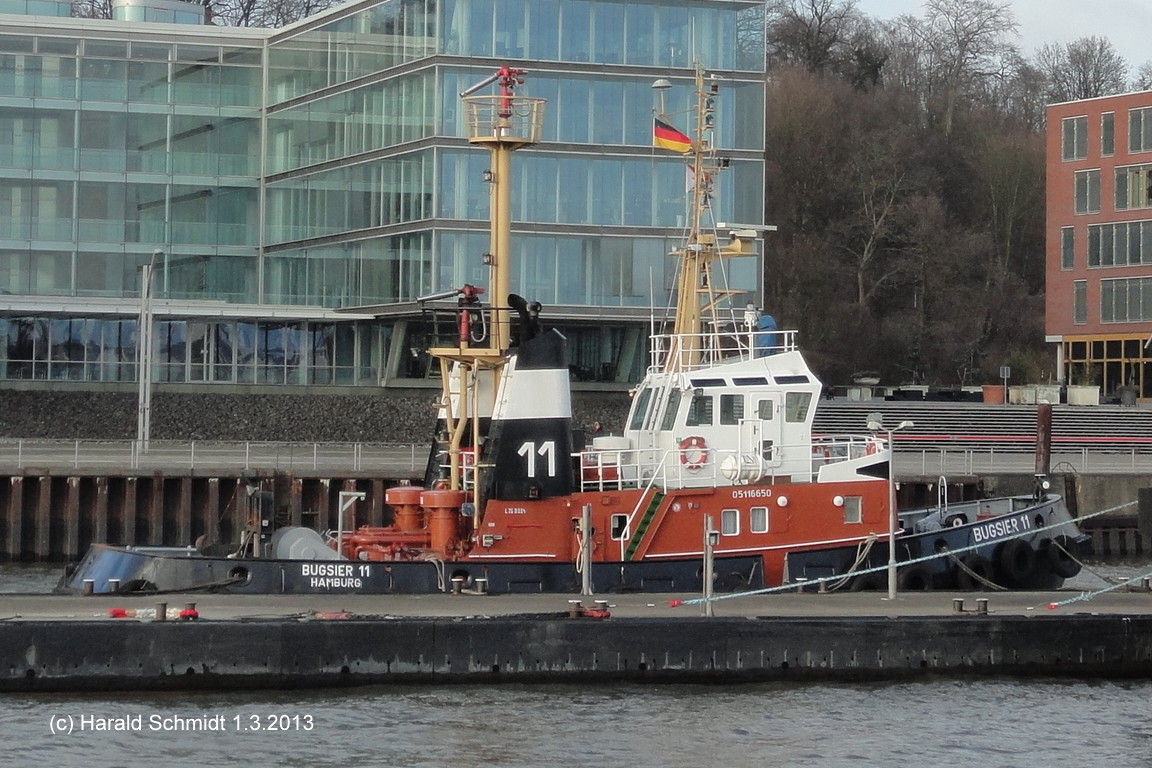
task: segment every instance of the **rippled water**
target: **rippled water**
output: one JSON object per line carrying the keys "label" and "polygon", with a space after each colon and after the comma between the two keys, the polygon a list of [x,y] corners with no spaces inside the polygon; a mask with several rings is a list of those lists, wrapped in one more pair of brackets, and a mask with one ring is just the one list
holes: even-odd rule
{"label": "rippled water", "polygon": [[[445,688],[375,688],[323,693],[227,694],[95,697],[9,695],[0,700],[0,732],[5,733],[5,762],[15,765],[83,766],[221,766],[225,765],[342,766],[581,766],[689,767],[706,766],[993,766],[1031,768],[1048,765],[1127,766],[1147,763],[1152,744],[1152,727],[1145,715],[1152,683],[1125,684],[1041,681],[931,681],[906,684],[693,686],[472,686]],[[52,735],[50,720],[71,715],[75,724],[82,715],[141,717],[142,729],[126,732],[80,732]],[[178,717],[222,715],[226,728],[219,732],[170,732],[149,730],[152,715],[162,724]],[[248,731],[252,722],[285,722],[289,731]]]}

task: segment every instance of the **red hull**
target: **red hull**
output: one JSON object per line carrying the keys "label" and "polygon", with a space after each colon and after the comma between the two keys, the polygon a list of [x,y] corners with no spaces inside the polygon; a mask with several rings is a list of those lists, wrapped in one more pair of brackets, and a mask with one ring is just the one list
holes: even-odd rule
{"label": "red hull", "polygon": [[[591,506],[593,562],[634,562],[703,556],[704,516],[711,515],[713,529],[721,532],[715,555],[761,555],[766,585],[782,584],[785,555],[790,551],[859,541],[873,535],[887,535],[887,483],[878,480],[830,483],[770,484],[673,490],[666,493],[650,490],[617,490],[580,493],[538,501],[489,501],[474,546],[463,558],[481,563],[487,560],[574,562],[580,549],[575,527],[585,505]],[[851,497],[859,498],[859,522],[845,522],[846,509],[856,509]]]}

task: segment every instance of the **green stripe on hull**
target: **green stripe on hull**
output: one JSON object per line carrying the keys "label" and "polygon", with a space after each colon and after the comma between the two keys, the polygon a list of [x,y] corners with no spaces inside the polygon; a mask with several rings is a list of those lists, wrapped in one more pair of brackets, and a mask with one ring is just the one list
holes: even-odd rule
{"label": "green stripe on hull", "polygon": [[656,513],[664,496],[663,492],[655,491],[639,522],[635,533],[630,540],[628,547],[624,555],[624,561],[631,561]]}

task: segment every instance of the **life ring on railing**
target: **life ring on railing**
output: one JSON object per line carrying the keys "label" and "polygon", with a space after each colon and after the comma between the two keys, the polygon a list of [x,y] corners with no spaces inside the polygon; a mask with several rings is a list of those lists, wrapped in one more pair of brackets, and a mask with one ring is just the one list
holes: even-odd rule
{"label": "life ring on railing", "polygon": [[877,444],[873,441],[869,441],[866,445],[866,455],[874,455],[878,452],[878,448]]}
{"label": "life ring on railing", "polygon": [[823,463],[826,464],[831,463],[832,459],[832,451],[831,447],[825,446],[822,451],[823,455]]}
{"label": "life ring on railing", "polygon": [[691,436],[682,440],[679,445],[681,463],[689,470],[694,471],[699,470],[708,460],[709,450],[703,437],[697,436]]}

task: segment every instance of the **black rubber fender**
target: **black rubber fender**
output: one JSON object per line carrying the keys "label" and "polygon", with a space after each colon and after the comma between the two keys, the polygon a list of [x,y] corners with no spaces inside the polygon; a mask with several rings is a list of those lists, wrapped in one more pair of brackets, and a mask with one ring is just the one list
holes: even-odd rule
{"label": "black rubber fender", "polygon": [[997,564],[1004,582],[1009,586],[1022,586],[1034,572],[1036,562],[1035,553],[1030,544],[1022,539],[1013,539],[1004,542],[998,547]]}
{"label": "black rubber fender", "polygon": [[921,564],[904,566],[897,573],[897,586],[902,591],[932,591],[934,587],[933,575],[927,567]]}
{"label": "black rubber fender", "polygon": [[884,573],[878,571],[855,576],[848,586],[849,591],[874,591],[886,589],[887,585],[887,579]]}

